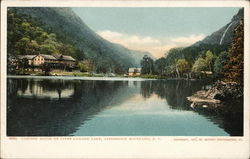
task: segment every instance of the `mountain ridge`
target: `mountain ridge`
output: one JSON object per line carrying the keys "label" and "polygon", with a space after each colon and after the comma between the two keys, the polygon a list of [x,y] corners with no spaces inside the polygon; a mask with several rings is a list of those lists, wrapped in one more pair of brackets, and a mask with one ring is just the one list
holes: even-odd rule
{"label": "mountain ridge", "polygon": [[62,39],[68,39],[68,41],[78,49],[83,51],[86,57],[89,58],[95,59],[99,58],[103,58],[107,60],[111,65],[122,67],[125,71],[129,67],[136,67],[140,66],[140,61],[145,54],[151,57],[154,57],[150,53],[146,52],[131,50],[119,44],[112,43],[105,39],[100,36],[87,26],[81,18],[70,8],[62,7],[64,8],[46,7],[24,7],[20,8],[15,8],[17,11],[17,13],[25,14],[37,19],[43,23],[45,28],[54,32],[60,35]]}
{"label": "mountain ridge", "polygon": [[242,7],[241,9],[239,9],[238,13],[232,17],[231,21],[216,31],[209,35],[204,38],[204,39],[193,44],[192,46],[198,46],[202,44],[211,44],[226,45],[230,45],[232,42],[234,29],[239,25],[240,21],[240,20],[244,18],[244,11]]}

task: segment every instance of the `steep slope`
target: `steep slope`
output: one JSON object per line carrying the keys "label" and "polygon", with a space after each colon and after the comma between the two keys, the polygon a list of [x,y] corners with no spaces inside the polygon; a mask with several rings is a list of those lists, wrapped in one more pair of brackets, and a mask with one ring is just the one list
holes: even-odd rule
{"label": "steep slope", "polygon": [[95,59],[98,63],[98,59],[105,59],[113,67],[119,67],[125,70],[129,67],[140,66],[140,59],[146,54],[152,57],[151,53],[130,50],[120,45],[112,43],[104,39],[98,35],[93,31],[73,12],[71,8],[59,8],[37,7],[23,7],[21,8],[14,8],[18,13],[28,15],[32,17],[37,19],[43,23],[43,27],[54,32],[61,37],[59,39],[64,39],[68,42],[75,46],[80,51],[84,52],[84,56],[88,58]]}
{"label": "steep slope", "polygon": [[198,46],[201,44],[211,44],[226,45],[230,45],[232,42],[233,36],[233,32],[235,28],[240,22],[240,20],[244,18],[244,12],[243,8],[238,11],[238,12],[232,19],[230,22],[217,31],[206,37],[203,40],[198,42],[193,45]]}

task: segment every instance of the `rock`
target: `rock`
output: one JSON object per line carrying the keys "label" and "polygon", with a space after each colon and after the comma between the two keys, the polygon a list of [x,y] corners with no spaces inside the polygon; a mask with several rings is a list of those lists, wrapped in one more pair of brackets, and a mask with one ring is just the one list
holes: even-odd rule
{"label": "rock", "polygon": [[189,97],[187,97],[188,100],[192,102],[191,107],[194,108],[201,108],[216,109],[223,106],[223,103],[227,103],[232,101],[233,100],[237,100],[242,98],[243,96],[243,89],[239,84],[231,82],[227,82],[227,83],[222,81],[218,81],[208,90],[207,91],[205,90],[197,91],[196,93]]}

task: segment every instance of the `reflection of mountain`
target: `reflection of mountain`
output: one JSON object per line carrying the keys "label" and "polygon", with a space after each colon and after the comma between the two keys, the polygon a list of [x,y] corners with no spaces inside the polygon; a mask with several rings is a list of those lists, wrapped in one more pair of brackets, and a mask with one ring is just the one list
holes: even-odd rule
{"label": "reflection of mountain", "polygon": [[[19,79],[8,79],[7,82],[8,89],[7,94],[7,103],[8,107],[7,111],[7,136],[67,136],[73,133],[88,120],[93,118],[102,111],[106,110],[125,102],[140,94],[145,98],[151,97],[154,95],[166,100],[170,108],[185,112],[187,111],[191,111],[190,104],[186,98],[198,90],[204,89],[203,83],[196,81],[169,81],[165,80],[145,81],[97,81],[67,80],[52,80]],[[236,136],[242,135],[243,129],[242,113],[235,114],[208,112],[210,111],[197,111],[197,113],[206,118],[223,129],[231,135]],[[47,96],[47,92],[53,95],[53,98]],[[138,105],[130,105],[135,107]]]}
{"label": "reflection of mountain", "polygon": [[[168,81],[163,80],[161,81],[143,81],[141,84],[141,94],[146,98],[152,95],[152,94],[156,94],[160,97],[166,100],[172,109],[187,110],[191,110],[190,104],[191,104],[187,99],[186,97],[190,96],[195,92],[202,89],[206,89],[210,86],[198,81],[187,81],[179,80],[181,81],[176,80]],[[235,111],[235,113],[209,111],[208,109],[203,109],[205,110],[195,110],[197,113],[205,117],[218,126],[223,129],[227,132],[232,136],[242,136],[243,134],[243,113],[240,111]],[[232,101],[231,105],[238,105],[239,110],[242,105],[243,107],[242,101],[236,102]],[[226,106],[230,107],[230,105]]]}
{"label": "reflection of mountain", "polygon": [[[8,79],[8,94],[7,135],[11,136],[65,136],[75,132],[77,128],[92,116],[102,110],[107,106],[118,103],[131,97],[135,93],[136,89],[128,89],[128,82],[124,81],[76,81],[72,82],[53,80],[38,81],[34,82],[33,80],[21,79]],[[17,96],[19,91],[27,92],[29,88],[37,88],[52,92],[56,92],[58,88],[61,88],[62,92],[70,88],[74,93],[66,98],[41,98],[34,96]],[[21,87],[21,90],[16,89]]]}

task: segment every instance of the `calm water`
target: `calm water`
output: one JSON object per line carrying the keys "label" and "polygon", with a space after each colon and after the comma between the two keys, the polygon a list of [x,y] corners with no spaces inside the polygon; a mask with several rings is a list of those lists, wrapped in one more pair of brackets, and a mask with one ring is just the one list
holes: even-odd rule
{"label": "calm water", "polygon": [[124,79],[114,80],[114,78],[103,80],[99,80],[88,79],[82,80],[77,78],[72,80],[67,78],[59,79],[52,77],[51,79],[41,78],[8,78],[7,83],[7,135],[10,136],[106,136],[230,136],[241,136],[243,130],[242,114],[216,114],[203,111],[196,112],[190,108],[190,104],[185,98],[198,90],[206,88],[206,85],[198,82],[184,81],[149,80],[131,79]]}

